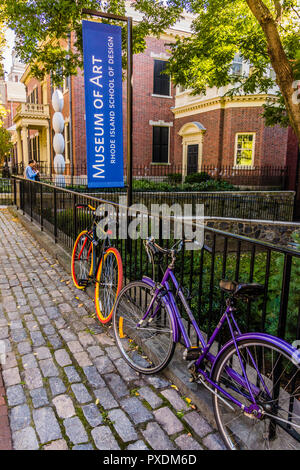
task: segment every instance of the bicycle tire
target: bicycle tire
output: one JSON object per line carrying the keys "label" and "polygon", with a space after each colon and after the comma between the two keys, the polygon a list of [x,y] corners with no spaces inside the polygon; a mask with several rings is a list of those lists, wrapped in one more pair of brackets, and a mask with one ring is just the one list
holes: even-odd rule
{"label": "bicycle tire", "polygon": [[151,312],[152,314],[156,313],[151,322],[145,321],[142,327],[136,327],[137,323],[145,314],[148,306],[153,295],[152,287],[142,281],[134,281],[125,286],[121,291],[116,302],[113,313],[113,326],[117,345],[125,361],[135,370],[140,373],[148,375],[156,373],[165,368],[172,358],[176,344],[173,340],[174,319],[169,307],[161,296],[158,302],[155,301]]}
{"label": "bicycle tire", "polygon": [[[72,279],[74,284],[77,288],[82,290],[86,288],[93,271],[93,245],[91,241],[85,236],[89,233],[87,230],[83,230],[77,237],[74,243],[71,260],[71,269]],[[79,274],[76,272],[79,265]]]}
{"label": "bicycle tire", "polygon": [[[267,340],[255,339],[245,339],[238,342],[238,348],[246,368],[246,373],[252,387],[257,387],[258,393],[255,399],[257,403],[264,412],[257,417],[245,414],[241,409],[231,401],[227,400],[233,408],[232,412],[220,397],[226,398],[215,388],[216,395],[213,395],[213,404],[215,417],[219,431],[227,448],[231,450],[261,450],[300,449],[300,389],[300,365],[295,362],[293,357],[277,345]],[[251,403],[250,398],[246,396],[248,390],[235,380],[229,372],[228,366],[243,377],[242,369],[238,360],[235,346],[233,345],[222,352],[212,374],[212,380],[248,407]],[[290,395],[288,389],[292,389],[292,385],[296,387],[296,395]],[[255,370],[251,357],[253,358],[259,372]],[[289,408],[293,402],[293,409]],[[271,373],[266,370],[270,367]]]}
{"label": "bicycle tire", "polygon": [[114,304],[119,293],[122,287],[123,279],[123,271],[121,255],[115,247],[109,247],[106,251],[100,262],[96,275],[95,296],[95,304],[97,316],[100,322],[104,324],[110,321],[112,317]]}

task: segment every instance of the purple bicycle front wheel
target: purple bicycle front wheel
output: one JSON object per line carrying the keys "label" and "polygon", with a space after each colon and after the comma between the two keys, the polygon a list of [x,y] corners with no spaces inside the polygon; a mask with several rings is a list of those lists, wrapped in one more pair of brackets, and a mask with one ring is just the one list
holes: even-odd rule
{"label": "purple bicycle front wheel", "polygon": [[153,289],[147,284],[141,281],[135,281],[125,286],[121,291],[116,301],[113,313],[113,322],[114,332],[118,348],[126,362],[136,371],[145,374],[153,374],[163,369],[168,364],[172,357],[176,345],[173,340],[173,322],[169,308],[162,297],[158,298],[151,304],[153,297]]}

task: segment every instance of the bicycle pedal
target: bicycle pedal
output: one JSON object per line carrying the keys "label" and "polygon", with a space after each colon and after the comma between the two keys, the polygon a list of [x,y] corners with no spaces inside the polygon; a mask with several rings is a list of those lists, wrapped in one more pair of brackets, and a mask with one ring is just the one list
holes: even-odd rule
{"label": "bicycle pedal", "polygon": [[202,351],[202,348],[198,347],[192,347],[190,348],[186,348],[183,353],[183,359],[189,361],[195,360],[199,358]]}

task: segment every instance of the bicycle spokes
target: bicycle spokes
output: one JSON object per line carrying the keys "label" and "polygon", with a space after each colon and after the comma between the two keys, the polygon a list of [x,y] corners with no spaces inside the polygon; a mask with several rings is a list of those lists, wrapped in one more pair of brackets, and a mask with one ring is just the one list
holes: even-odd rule
{"label": "bicycle spokes", "polygon": [[[217,422],[225,441],[230,448],[245,449],[300,449],[300,377],[299,366],[294,364],[289,356],[271,343],[256,343],[250,343],[239,344],[239,351],[248,379],[253,391],[255,390],[255,404],[251,403],[249,391],[237,377],[242,377],[242,368],[238,357],[235,348],[224,355],[215,374],[216,383],[241,403],[242,407],[234,405],[234,409],[228,409],[216,395],[214,399],[214,404]],[[236,376],[228,372],[234,369]]]}

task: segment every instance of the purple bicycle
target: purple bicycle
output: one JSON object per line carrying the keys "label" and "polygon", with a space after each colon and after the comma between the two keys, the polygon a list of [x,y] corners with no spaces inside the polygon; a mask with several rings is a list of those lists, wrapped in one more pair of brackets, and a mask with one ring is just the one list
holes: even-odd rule
{"label": "purple bicycle", "polygon": [[[203,384],[212,392],[215,417],[218,428],[228,449],[300,449],[300,351],[281,339],[264,333],[241,333],[235,318],[237,298],[252,299],[264,292],[264,287],[258,284],[243,284],[222,280],[219,287],[228,294],[226,309],[213,333],[207,343],[196,321],[189,306],[183,291],[174,274],[176,255],[182,248],[184,240],[180,240],[170,249],[161,248],[152,238],[145,240],[147,254],[154,267],[154,257],[158,254],[169,256],[170,260],[161,282],[157,283],[148,277],[143,277],[142,281],[131,282],[122,289],[116,301],[113,316],[114,331],[118,347],[125,360],[133,369],[143,374],[154,374],[166,367],[172,358],[176,345],[182,337],[185,347],[183,358],[189,362],[188,368],[191,374],[191,380]],[[177,297],[181,301],[199,340],[199,346],[192,345],[177,305]],[[231,339],[216,353],[211,352],[216,349],[215,340],[222,326],[227,323],[229,327]]]}

